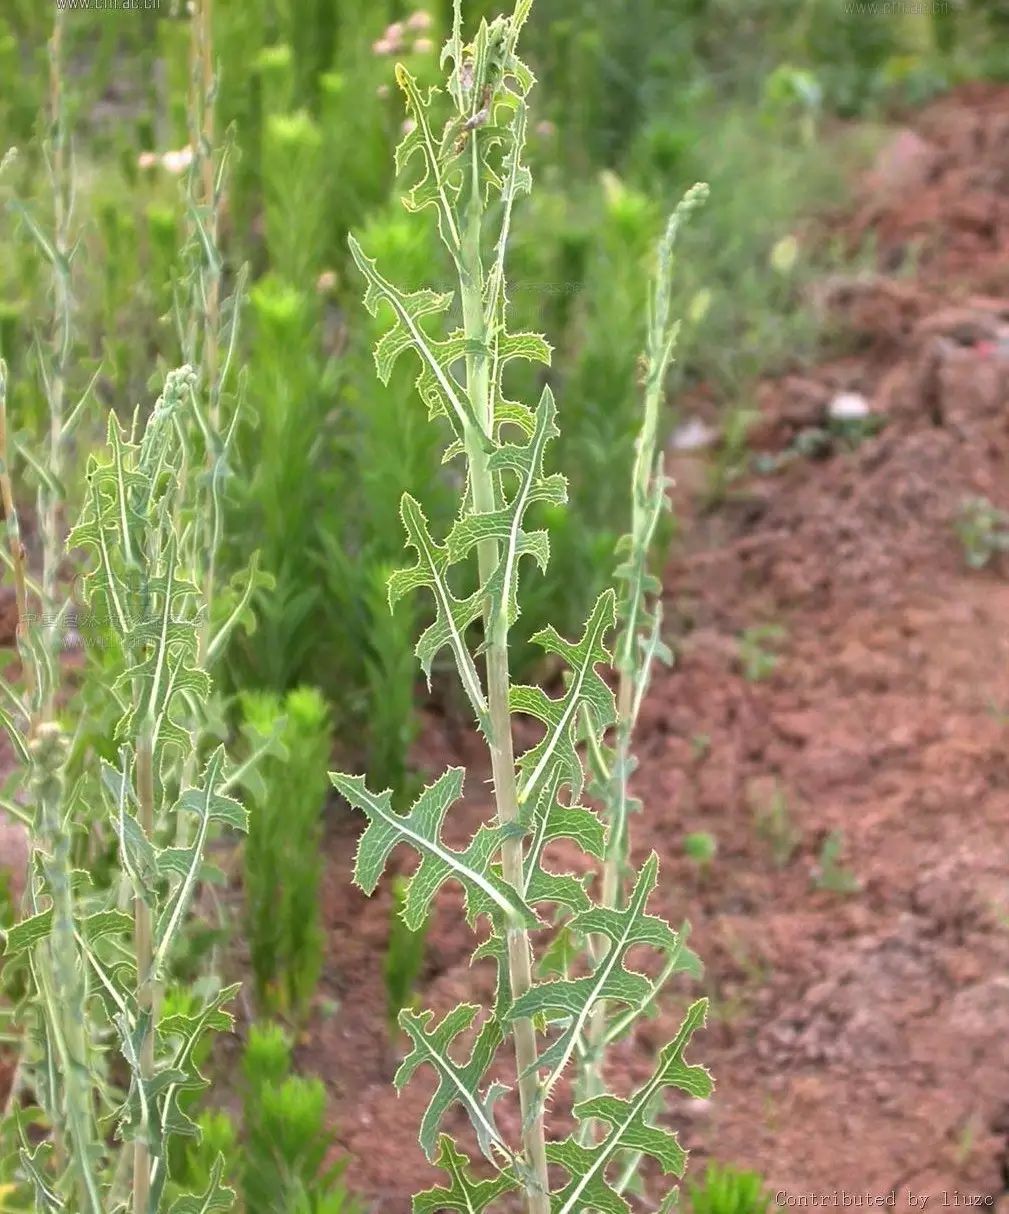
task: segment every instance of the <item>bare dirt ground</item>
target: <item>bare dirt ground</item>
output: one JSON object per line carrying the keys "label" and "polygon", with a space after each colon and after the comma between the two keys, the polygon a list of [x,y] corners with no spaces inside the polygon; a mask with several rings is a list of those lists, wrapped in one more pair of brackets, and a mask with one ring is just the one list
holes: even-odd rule
{"label": "bare dirt ground", "polygon": [[[816,303],[848,334],[848,353],[815,369],[762,385],[752,445],[766,456],[783,453],[804,430],[821,425],[837,392],[859,392],[886,422],[878,435],[740,482],[717,509],[686,501],[686,540],[664,578],[667,618],[678,661],[657,676],[642,721],[636,791],[648,808],[632,825],[637,860],[654,847],[665,861],[657,908],[677,921],[689,916],[706,975],[694,989],[674,987],[660,1016],[621,1049],[612,1069],[617,1085],[643,1078],[687,1000],[702,990],[712,997],[712,1016],[692,1051],[716,1076],[716,1094],[708,1104],[672,1099],[665,1117],[691,1149],[695,1175],[709,1158],[757,1169],[789,1195],[896,1192],[896,1205],[907,1208],[907,1189],[953,1203],[955,1191],[1005,1201],[1009,1177],[1009,566],[968,571],[953,526],[962,497],[973,493],[1009,509],[1009,91],[978,87],[944,99],[923,112],[889,144],[841,230],[855,242],[875,233],[879,274],[825,283]],[[355,822],[341,816],[330,842],[324,906],[330,951],[326,994],[339,1002],[338,1013],[312,1022],[302,1061],[328,1081],[340,1140],[353,1159],[347,1178],[383,1214],[406,1214],[411,1191],[435,1181],[414,1141],[428,1089],[418,1080],[398,1100],[389,1082],[395,1062],[385,1029],[382,966],[390,905],[387,887],[369,902],[348,884]],[[471,942],[456,901],[439,904],[421,996],[435,1010],[487,994],[491,975],[469,961]],[[739,633],[762,622],[780,626],[779,662],[766,679],[747,681],[739,661]],[[822,889],[821,845],[833,831],[843,832],[842,864],[861,885],[855,894]],[[431,771],[479,753],[433,723],[418,758]],[[719,854],[706,874],[683,856],[683,834],[700,829],[716,836]],[[454,823],[462,840],[486,811],[486,790],[471,775],[468,800]]]}

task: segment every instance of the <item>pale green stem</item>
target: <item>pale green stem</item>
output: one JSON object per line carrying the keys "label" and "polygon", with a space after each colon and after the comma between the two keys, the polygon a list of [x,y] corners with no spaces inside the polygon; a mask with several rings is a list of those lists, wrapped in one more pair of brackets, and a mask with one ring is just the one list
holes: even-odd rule
{"label": "pale green stem", "polygon": [[[219,215],[213,153],[214,127],[214,96],[212,33],[212,0],[197,0],[192,19],[192,105],[194,153],[199,159],[202,178],[201,201],[207,217],[207,237],[216,256]],[[205,301],[201,358],[202,377],[209,402],[209,430],[214,442],[219,441],[221,385],[218,378],[218,348],[220,320],[220,273],[217,264],[211,263],[201,275],[205,280],[202,296]],[[199,664],[204,666],[209,643],[215,590],[218,536],[214,533],[217,509],[209,502],[204,505],[204,537],[208,563],[203,586],[206,607],[199,634]],[[219,452],[212,450],[207,453],[208,472],[212,475]]]}
{"label": "pale green stem", "polygon": [[[69,249],[69,195],[67,187],[66,138],[62,92],[63,15],[57,8],[54,14],[54,24],[49,53],[50,119],[52,133],[52,157],[51,168],[54,215],[54,248],[57,259],[52,266],[54,300],[51,344],[53,361],[49,378],[48,404],[50,424],[48,466],[55,485],[62,482],[64,467],[66,372],[69,355],[72,324],[72,307],[67,260]],[[49,652],[57,651],[55,610],[57,578],[63,555],[62,520],[62,503],[56,491],[42,486],[42,589],[43,635]],[[43,712],[44,719],[51,719],[54,707],[51,688]]]}
{"label": "pale green stem", "polygon": [[40,969],[46,989],[43,993],[60,1062],[65,1100],[64,1125],[81,1209],[101,1214],[102,1204],[90,1152],[97,1139],[91,1103],[91,1087],[86,1034],[84,970],[75,939],[74,903],[71,885],[70,837],[61,820],[62,805],[61,784],[58,775],[41,767],[38,789],[40,827],[51,857],[44,863],[48,892],[52,900],[53,914],[47,961]]}
{"label": "pale green stem", "polygon": [[[627,785],[635,718],[635,687],[641,676],[637,642],[639,608],[643,594],[640,582],[632,589],[623,631],[616,645],[617,661],[620,672],[617,698],[616,757],[608,784],[608,832],[600,901],[604,907],[617,907],[623,902],[622,875],[626,871],[629,848],[627,813],[629,790]],[[642,427],[637,439],[631,486],[632,511],[630,564],[644,576],[651,534],[647,507],[653,469],[666,359],[651,356],[649,362]],[[589,1029],[579,1095],[583,1099],[593,1098],[605,1090],[603,1070],[607,1045],[607,1004],[602,1000],[595,1007]],[[601,961],[609,947],[609,941],[601,935],[591,942],[592,954]],[[583,1143],[591,1142],[598,1128],[588,1119],[580,1125],[579,1136]],[[649,350],[657,349],[654,331],[650,336]]]}
{"label": "pale green stem", "polygon": [[[509,696],[510,683],[506,603],[494,617],[488,606],[485,616],[488,709],[488,736],[498,818],[503,825],[519,819]],[[531,1019],[516,1020],[513,1027],[521,1113],[523,1152],[532,1179],[526,1183],[527,1214],[549,1214],[550,1205],[543,1116],[535,1061],[538,1056],[535,1029]],[[473,414],[483,429],[483,434],[469,432],[466,437],[474,510],[489,513],[498,507],[496,480],[487,465],[485,438],[493,429],[488,360],[483,354],[467,355],[467,390]],[[464,244],[462,288],[464,324],[467,337],[482,344],[487,338],[482,297],[482,274],[480,264],[480,208],[478,191],[475,187],[469,227]],[[520,996],[532,986],[531,948],[525,927],[506,927],[509,977],[514,997]],[[524,888],[522,839],[509,837],[502,845],[502,875],[517,890]],[[481,584],[488,584],[499,562],[499,545],[493,538],[478,545],[478,561]],[[476,164],[473,181],[478,181]]]}
{"label": "pale green stem", "polygon": [[[627,812],[628,790],[626,784],[632,737],[628,725],[633,699],[633,675],[625,670],[620,677],[617,700],[617,754],[610,776],[608,803],[609,814],[606,852],[604,860],[600,905],[610,908],[619,906],[623,899],[622,875],[626,867],[628,855]],[[593,1009],[587,1039],[584,1065],[578,1095],[578,1099],[588,1099],[602,1094],[605,1089],[603,1069],[605,1059],[607,1019],[607,1002],[601,999]],[[601,935],[591,941],[592,955],[600,964],[611,946],[609,940]],[[586,1144],[592,1140],[595,1124],[589,1119],[581,1123],[578,1133],[579,1139]]]}
{"label": "pale green stem", "polygon": [[[28,583],[25,550],[21,540],[19,522],[12,487],[7,435],[6,388],[7,370],[6,363],[0,358],[0,497],[3,507],[10,562],[14,580],[17,621],[17,637],[22,660],[23,678],[27,691],[28,707],[33,708],[35,696],[34,665],[23,647],[29,625],[28,612]],[[30,731],[34,728],[35,720],[29,722]]]}
{"label": "pale green stem", "polygon": [[[153,927],[151,907],[138,890],[134,902],[134,927],[137,973],[137,1000],[138,1014],[150,1013],[150,1022],[140,1047],[140,1079],[146,1084],[153,1079],[156,1005],[152,970],[153,948]],[[146,727],[137,742],[137,765],[136,778],[140,825],[148,839],[152,839],[154,832],[154,774],[150,732]],[[149,1127],[146,1116],[134,1144],[133,1195],[133,1214],[148,1214],[151,1176],[151,1161],[148,1143]]]}
{"label": "pale green stem", "polygon": [[[191,14],[189,116],[191,141],[195,163],[190,183],[191,203],[206,215],[206,239],[217,256],[218,206],[213,150],[214,128],[212,40],[212,0],[196,0]],[[196,365],[209,403],[205,468],[208,480],[214,475],[214,464],[221,454],[212,447],[219,440],[221,383],[218,377],[218,350],[220,319],[220,271],[198,239],[201,261],[199,275],[202,306],[202,342],[193,337],[189,356]],[[204,564],[201,569],[198,552],[194,553],[193,572],[197,575],[205,606],[198,630],[197,665],[207,670],[213,620],[219,540],[215,496],[211,488],[200,503]],[[182,788],[193,783],[201,753],[198,742],[186,756],[181,773]],[[190,823],[180,814],[175,825],[176,846],[188,846]],[[188,459],[183,468],[181,487],[177,499],[178,507],[186,503],[188,470]],[[190,317],[195,328],[196,317]]]}

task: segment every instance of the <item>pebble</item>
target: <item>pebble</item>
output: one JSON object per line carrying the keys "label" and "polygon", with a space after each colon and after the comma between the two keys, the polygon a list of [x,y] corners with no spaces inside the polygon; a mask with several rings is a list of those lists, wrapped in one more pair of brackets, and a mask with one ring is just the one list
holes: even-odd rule
{"label": "pebble", "polygon": [[828,414],[831,419],[837,421],[851,421],[863,419],[871,414],[871,408],[869,402],[864,395],[856,392],[841,392],[832,399],[828,407]]}

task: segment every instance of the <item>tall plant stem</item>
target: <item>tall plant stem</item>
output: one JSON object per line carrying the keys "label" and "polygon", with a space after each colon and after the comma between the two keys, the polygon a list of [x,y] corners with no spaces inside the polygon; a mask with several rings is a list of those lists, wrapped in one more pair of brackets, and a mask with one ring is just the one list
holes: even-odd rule
{"label": "tall plant stem", "polygon": [[[0,359],[0,487],[15,588],[18,639],[30,714],[27,739],[31,760],[30,773],[36,805],[35,828],[42,846],[38,849],[52,905],[52,931],[45,951],[31,965],[46,1009],[46,1028],[63,1077],[65,1099],[61,1118],[55,1126],[57,1163],[62,1167],[70,1146],[76,1196],[80,1210],[100,1214],[102,1208],[97,1180],[89,1152],[95,1137],[88,1065],[88,1043],[84,1016],[85,992],[76,942],[72,877],[71,836],[62,819],[61,736],[58,727],[40,719],[36,709],[37,685],[35,662],[26,645],[29,628],[27,574],[9,468],[6,404],[6,364]],[[38,913],[34,884],[26,891],[32,913]]]}
{"label": "tall plant stem", "polygon": [[[156,1018],[156,1004],[152,970],[153,950],[153,926],[151,909],[146,900],[138,892],[134,904],[134,927],[137,970],[138,1013],[149,1018],[140,1049],[141,1080],[148,1084],[154,1077],[154,1053]],[[136,777],[140,824],[146,836],[152,839],[154,832],[154,780],[152,746],[149,729],[145,729],[138,741]],[[133,1214],[148,1214],[151,1178],[151,1161],[148,1140],[148,1126],[145,1121],[134,1144]]]}
{"label": "tall plant stem", "polygon": [[[53,245],[55,256],[52,261],[53,306],[51,336],[52,363],[48,377],[49,441],[48,466],[54,486],[62,482],[64,471],[66,372],[69,358],[72,328],[72,303],[68,267],[71,196],[67,183],[66,134],[62,87],[64,15],[58,8],[54,12],[54,25],[49,47],[49,117],[51,136],[51,159],[50,168],[53,202]],[[63,553],[62,524],[62,502],[56,490],[45,486],[40,490],[42,525],[42,595],[43,635],[47,648],[54,650],[56,646],[56,584]],[[43,707],[43,719],[51,719],[54,708],[51,690]]]}
{"label": "tall plant stem", "polygon": [[83,1015],[86,1001],[83,968],[75,936],[74,899],[71,886],[73,867],[70,852],[70,835],[62,823],[63,799],[59,770],[62,736],[57,726],[47,723],[40,727],[33,748],[33,775],[39,807],[39,822],[52,858],[43,860],[53,913],[48,953],[38,971],[43,981],[43,996],[48,1005],[47,1017],[63,1076],[65,1099],[65,1137],[70,1139],[72,1168],[81,1209],[92,1214],[102,1214],[102,1200],[90,1153],[97,1136],[94,1123],[86,1025]]}
{"label": "tall plant stem", "polygon": [[[628,849],[626,809],[627,794],[626,775],[631,749],[631,716],[633,701],[633,680],[629,672],[622,672],[619,680],[617,697],[616,754],[613,769],[605,774],[610,787],[608,799],[610,806],[607,840],[600,894],[600,905],[610,908],[618,907],[622,903],[623,888],[622,875],[627,863]],[[607,1004],[601,1000],[593,1010],[589,1026],[584,1066],[578,1099],[589,1099],[605,1092],[603,1069],[607,1020]],[[601,960],[609,949],[609,941],[600,935],[590,942],[593,954]],[[589,1118],[582,1123],[580,1137],[584,1144],[592,1140],[595,1123]]]}
{"label": "tall plant stem", "polygon": [[[205,212],[208,238],[216,256],[218,233],[217,190],[213,150],[215,126],[214,121],[215,86],[213,69],[212,0],[196,0],[191,27],[191,79],[190,106],[191,140],[200,175],[199,189],[194,191]],[[217,362],[216,342],[220,307],[220,276],[216,265],[211,267],[205,292],[203,357],[212,426],[216,432],[219,421],[219,395],[216,382]]]}
{"label": "tall plant stem", "polygon": [[[637,646],[645,573],[653,531],[648,508],[655,476],[661,477],[661,464],[657,469],[654,463],[665,372],[670,355],[669,339],[664,336],[668,312],[660,306],[658,317],[653,317],[653,325],[659,323],[663,340],[657,340],[655,327],[650,331],[643,422],[637,439],[631,483],[631,548],[627,565],[637,571],[637,582],[628,599],[622,632],[617,642],[616,651],[619,673],[614,763],[611,771],[599,773],[607,787],[608,833],[600,896],[601,906],[616,908],[623,902],[623,875],[628,861],[628,785],[636,711],[636,696],[643,674]],[[607,1004],[601,1000],[593,1011],[588,1034],[586,1056],[579,1096],[587,1100],[605,1091],[603,1071],[607,1024]],[[592,951],[601,959],[608,951],[609,941],[601,936],[591,942]],[[597,1126],[588,1118],[581,1126],[581,1140],[587,1144],[595,1134]],[[666,262],[660,260],[660,274],[666,270]],[[666,231],[667,250],[671,245],[671,235]]]}
{"label": "tall plant stem", "polygon": [[[198,305],[190,319],[192,349],[185,354],[197,367],[208,406],[206,469],[209,478],[214,476],[214,465],[221,453],[215,448],[220,436],[222,383],[219,374],[219,361],[221,272],[218,245],[219,212],[218,183],[215,168],[214,143],[215,132],[214,111],[216,88],[213,67],[213,0],[196,0],[191,17],[189,113],[190,137],[194,158],[193,175],[190,179],[190,205],[203,216],[204,233],[196,239],[200,247]],[[207,563],[202,589],[208,604],[198,632],[199,664],[205,663],[210,639],[217,564],[216,510],[203,509],[203,542]],[[180,503],[186,494],[179,493]]]}
{"label": "tall plant stem", "polygon": [[[27,641],[28,617],[28,600],[25,552],[20,535],[20,530],[11,481],[7,433],[6,390],[7,368],[5,362],[0,358],[0,497],[2,501],[7,539],[14,582],[17,619],[17,635],[19,647]],[[34,709],[36,693],[34,664],[26,658],[22,648],[23,677],[28,695],[28,706],[32,716],[29,722],[29,737],[33,734],[36,723]]]}
{"label": "tall plant stem", "polygon": [[[510,683],[506,605],[494,616],[488,603],[484,616],[489,720],[488,737],[498,818],[503,825],[519,819],[509,696]],[[538,1055],[533,1021],[524,1018],[514,1022],[515,1051],[522,1122],[523,1151],[533,1180],[526,1185],[527,1214],[549,1214],[549,1191],[543,1117],[535,1062]],[[468,433],[466,443],[474,508],[480,512],[494,511],[499,504],[494,476],[488,467],[483,435],[492,431],[493,422],[487,358],[483,353],[467,355],[467,389],[473,414],[485,433]],[[467,337],[483,344],[486,340],[480,256],[480,208],[476,190],[463,257],[462,290],[464,325]],[[507,926],[507,947],[510,985],[516,998],[532,986],[530,943],[524,927]],[[503,877],[518,891],[524,887],[522,839],[509,837],[502,845]],[[500,559],[497,540],[484,540],[477,549],[481,583],[488,585]]]}

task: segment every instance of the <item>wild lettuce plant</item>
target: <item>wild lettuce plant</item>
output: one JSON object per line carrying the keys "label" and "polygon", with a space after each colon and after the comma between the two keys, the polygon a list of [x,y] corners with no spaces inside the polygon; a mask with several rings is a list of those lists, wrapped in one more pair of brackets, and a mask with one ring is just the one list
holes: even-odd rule
{"label": "wild lettuce plant", "polygon": [[[613,746],[600,746],[588,720],[586,738],[592,773],[592,790],[603,804],[607,833],[600,902],[606,907],[624,911],[633,895],[633,873],[629,861],[629,813],[642,808],[631,792],[630,780],[637,763],[632,750],[635,727],[656,659],[668,662],[672,657],[662,638],[661,584],[649,569],[661,516],[668,507],[664,460],[659,441],[660,417],[667,375],[675,349],[679,326],[670,316],[670,293],[676,236],[682,224],[707,196],[707,187],[699,184],[687,193],[670,218],[658,248],[648,310],[648,332],[643,362],[644,410],[636,443],[631,485],[631,528],[618,545],[624,560],[616,571],[620,590],[617,606],[618,633],[614,653],[618,684]],[[604,1067],[607,1048],[631,1026],[627,1016],[611,1016],[605,1002],[595,1009],[582,1062],[579,1089],[584,1099],[592,1099],[605,1090]],[[656,995],[675,970],[694,966],[693,956],[670,954],[653,985]],[[620,1192],[633,1182],[641,1154],[632,1152],[627,1159],[617,1187]],[[599,936],[588,944],[592,953],[606,955],[611,944]],[[592,1141],[591,1125],[583,1126],[583,1141]],[[682,941],[687,937],[686,924],[679,933]]]}
{"label": "wild lettuce plant", "polygon": [[[182,250],[181,271],[175,283],[174,317],[182,358],[194,370],[195,380],[190,406],[178,422],[186,427],[181,448],[181,486],[176,498],[178,520],[186,523],[184,562],[207,604],[199,625],[199,659],[210,669],[220,662],[237,627],[251,633],[256,623],[250,604],[256,590],[273,585],[271,577],[259,571],[259,553],[255,550],[229,582],[222,576],[225,513],[237,463],[236,438],[246,402],[245,376],[236,369],[247,274],[245,266],[235,275],[232,294],[224,296],[225,262],[219,238],[233,145],[228,137],[220,147],[215,144],[215,105],[218,83],[213,69],[212,0],[194,0],[190,25],[190,81],[187,109],[192,156],[185,195],[187,239]],[[194,760],[202,753],[199,744],[194,750]]]}
{"label": "wild lettuce plant", "polygon": [[[26,991],[15,1018],[24,1035],[14,1095],[22,1084],[31,1092],[40,1117],[51,1127],[58,1150],[42,1144],[31,1154],[19,1127],[22,1164],[35,1183],[37,1204],[44,1209],[51,1188],[40,1177],[40,1157],[51,1153],[55,1173],[84,1210],[97,1209],[98,1165],[95,1155],[97,1114],[89,1079],[98,1062],[87,1014],[88,987],[79,928],[81,885],[74,858],[74,789],[67,787],[69,740],[57,717],[61,647],[71,601],[62,580],[67,445],[89,395],[70,408],[68,376],[74,338],[72,277],[74,184],[67,137],[63,89],[64,17],[57,13],[49,45],[48,139],[42,148],[51,196],[51,214],[45,220],[15,197],[11,207],[41,253],[49,274],[52,304],[46,326],[34,336],[33,353],[47,421],[41,444],[10,432],[7,411],[7,368],[0,359],[0,485],[6,533],[3,557],[14,582],[20,679],[15,685],[0,677],[4,705],[0,717],[20,760],[7,808],[29,828],[30,858],[24,902],[25,919],[8,933],[5,954],[16,958],[39,934],[46,937],[42,947],[28,951]],[[14,451],[35,482],[39,539],[36,571],[21,534],[12,474]]]}
{"label": "wild lettuce plant", "polygon": [[[223,829],[245,830],[246,811],[227,793],[234,780],[220,746],[191,781],[183,777],[194,740],[189,721],[201,718],[211,681],[199,663],[199,625],[205,605],[181,566],[186,537],[176,526],[184,411],[192,404],[195,376],[185,368],[171,373],[142,434],[109,420],[107,457],[90,460],[85,506],[66,543],[87,553],[91,563],[82,583],[87,629],[118,656],[119,673],[109,690],[117,708],[117,762],[100,761],[101,827],[113,833],[118,849],[118,880],[104,889],[70,866],[70,847],[96,782],[67,780],[67,737],[58,719],[45,713],[53,666],[42,640],[45,630],[31,615],[8,475],[2,478],[12,560],[19,574],[19,641],[25,667],[25,695],[6,689],[16,712],[3,718],[25,769],[33,849],[25,917],[6,934],[6,954],[27,956],[32,980],[24,1011],[33,1027],[32,1085],[53,1130],[52,1137],[32,1146],[24,1138],[20,1164],[34,1185],[38,1210],[120,1211],[148,1214],[165,1208],[170,1137],[198,1133],[181,1097],[207,1085],[193,1059],[205,1035],[231,1025],[224,1006],[236,991],[211,982],[192,1012],[162,1014],[161,993],[203,873],[208,842]],[[222,1184],[219,1163],[201,1200],[205,1209],[229,1209],[233,1196]],[[100,1063],[112,1043],[129,1080],[126,1092],[117,1092]],[[175,1211],[192,1210],[194,1197],[185,1194],[171,1204]],[[125,1150],[112,1147],[104,1131],[106,1121]]]}
{"label": "wild lettuce plant", "polygon": [[[33,1091],[36,1106],[61,1146],[53,1165],[65,1192],[74,1195],[83,1211],[99,1210],[93,1145],[97,1139],[96,1114],[89,1083],[94,1048],[88,1025],[82,956],[65,786],[66,736],[51,714],[57,671],[48,644],[47,612],[33,605],[44,600],[41,585],[31,576],[12,485],[6,402],[7,368],[0,359],[0,485],[5,521],[7,558],[13,574],[17,619],[17,647],[22,666],[20,687],[2,682],[5,704],[0,719],[13,744],[20,768],[13,807],[30,832],[31,855],[24,904],[27,923],[43,929],[28,934],[28,939],[47,937],[40,948],[29,951],[27,988],[16,1018],[25,1035],[18,1075]],[[20,1159],[34,1184],[39,1207],[49,1210],[61,1191],[42,1180],[38,1159],[43,1147],[30,1154],[22,1133]],[[19,923],[6,934],[5,956],[18,956]]]}
{"label": "wild lettuce plant", "polygon": [[[419,360],[418,390],[431,418],[450,430],[445,460],[461,462],[459,515],[443,538],[433,536],[420,502],[404,493],[400,512],[415,562],[389,578],[390,602],[421,588],[434,599],[434,619],[418,640],[417,655],[426,673],[442,650],[449,651],[477,726],[487,742],[493,778],[495,812],[459,851],[442,836],[446,815],[463,794],[464,769],[447,768],[404,813],[392,807],[391,792],[374,793],[361,776],[330,773],[336,788],[369,819],[356,856],[355,880],[367,894],[375,890],[392,848],[404,842],[420,856],[402,905],[405,924],[418,928],[443,883],[462,884],[468,921],[490,925],[476,953],[498,967],[497,997],[489,1008],[463,1003],[441,1017],[405,1009],[398,1019],[412,1046],[394,1078],[400,1088],[422,1067],[431,1067],[439,1081],[419,1128],[422,1148],[446,1173],[445,1185],[415,1196],[414,1211],[490,1210],[507,1194],[519,1193],[528,1214],[629,1211],[620,1188],[627,1161],[649,1156],[664,1174],[682,1175],[686,1157],[674,1134],[651,1121],[656,1102],[669,1086],[706,1096],[712,1084],[705,1068],[685,1062],[685,1050],[705,1014],[705,1001],[692,1003],[675,1037],[660,1051],[651,1077],[627,1098],[599,1089],[575,1104],[576,1132],[563,1138],[547,1124],[552,1101],[594,1041],[623,1031],[655,1000],[658,985],[634,967],[630,951],[642,944],[660,953],[664,977],[695,964],[682,936],[646,908],[659,876],[655,854],[627,873],[627,898],[593,901],[582,879],[546,867],[543,852],[550,841],[565,837],[599,861],[608,854],[606,826],[580,799],[586,780],[578,744],[584,734],[597,749],[618,718],[615,700],[599,669],[612,661],[606,642],[617,621],[614,591],[600,593],[579,638],[569,642],[548,626],[532,639],[567,670],[559,695],[511,682],[508,640],[521,611],[520,576],[531,561],[542,569],[550,558],[547,535],[535,527],[535,508],[565,502],[565,480],[545,468],[546,452],[558,433],[556,405],[547,386],[534,407],[506,396],[506,367],[517,359],[547,364],[551,349],[539,334],[509,331],[505,266],[514,207],[532,185],[523,157],[532,75],[515,50],[533,0],[519,0],[511,16],[482,21],[472,42],[463,43],[461,1],[455,0],[452,31],[441,60],[449,66],[447,94],[421,88],[401,64],[396,71],[409,111],[408,131],[397,151],[397,169],[414,174],[404,205],[412,212],[432,211],[458,276],[462,327],[435,334],[456,300],[453,293],[399,290],[352,237],[351,253],[367,284],[365,306],[391,321],[375,350],[379,378],[387,381],[398,359],[411,350]],[[575,937],[599,942],[578,966],[549,977],[534,976],[532,934],[560,911]],[[459,1142],[443,1129],[443,1119],[458,1105],[466,1112],[493,1178],[475,1180]],[[506,1066],[519,1093],[519,1131],[513,1139],[500,1128],[494,1107],[508,1089],[499,1077]],[[540,724],[540,739],[516,757],[512,723],[517,713]],[[467,593],[461,580],[475,560],[478,588]],[[646,491],[655,471],[646,449]],[[639,644],[637,622],[630,625],[630,646]],[[641,509],[655,511],[652,494]]]}

